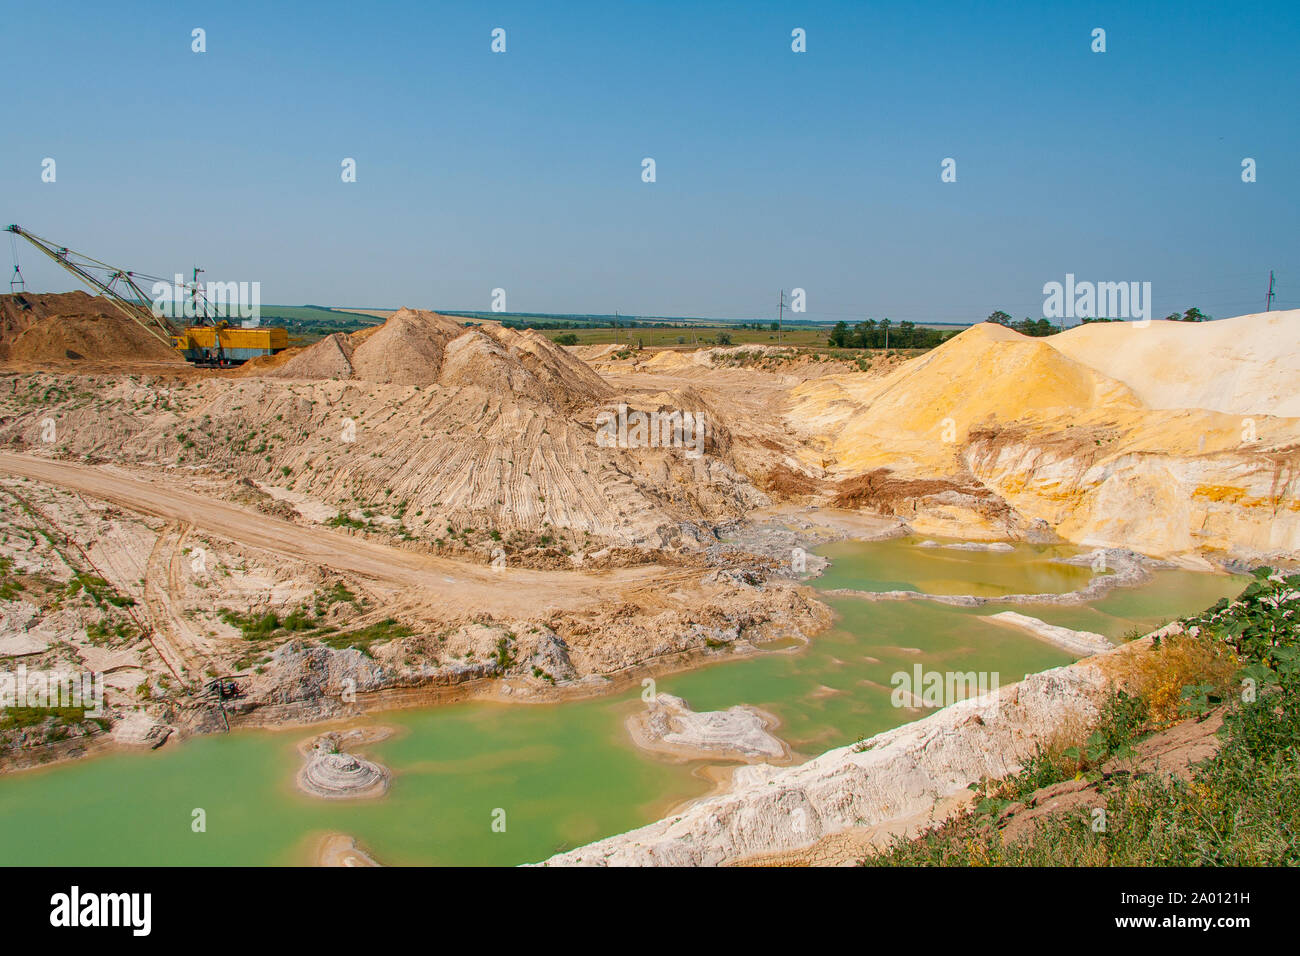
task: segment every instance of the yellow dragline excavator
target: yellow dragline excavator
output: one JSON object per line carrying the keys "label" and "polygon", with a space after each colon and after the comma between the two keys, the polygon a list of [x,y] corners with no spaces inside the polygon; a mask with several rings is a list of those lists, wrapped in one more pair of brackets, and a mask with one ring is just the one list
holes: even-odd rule
{"label": "yellow dragline excavator", "polygon": [[[288,347],[287,329],[279,327],[234,327],[210,303],[197,280],[200,269],[194,268],[193,281],[177,288],[175,281],[114,267],[30,233],[17,225],[9,225],[5,231],[28,241],[49,258],[102,295],[119,311],[198,367],[221,368],[239,365],[254,357],[274,354]],[[189,300],[182,310],[191,323],[180,329],[152,307],[153,300],[140,285],[163,283]],[[14,278],[10,290],[21,297],[24,286],[17,260],[17,248],[14,244]]]}

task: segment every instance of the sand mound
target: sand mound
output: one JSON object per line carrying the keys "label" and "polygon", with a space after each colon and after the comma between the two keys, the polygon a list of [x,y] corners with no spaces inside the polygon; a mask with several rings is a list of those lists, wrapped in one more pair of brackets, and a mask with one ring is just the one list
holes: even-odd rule
{"label": "sand mound", "polygon": [[[1300,350],[1285,336],[1296,312],[1251,316],[1211,324],[1155,323],[1149,328],[1100,323],[1047,339],[1030,339],[1008,329],[981,323],[880,378],[833,376],[795,388],[788,420],[791,427],[825,442],[804,461],[841,480],[841,492],[883,476],[907,492],[899,513],[920,533],[965,536],[1027,535],[1045,528],[1070,541],[1093,546],[1128,547],[1153,555],[1182,555],[1203,551],[1272,553],[1294,549],[1300,537],[1294,474],[1300,417],[1278,417],[1277,412],[1300,412],[1293,384]],[[917,500],[912,487],[936,478],[954,486]],[[1089,365],[1089,361],[1130,380],[1133,387]],[[1247,428],[1241,418],[1246,412],[1261,416]]]}
{"label": "sand mound", "polygon": [[0,360],[46,364],[136,360],[179,363],[183,360],[164,343],[124,316],[106,299],[78,291],[68,293],[0,295]]}
{"label": "sand mound", "polygon": [[438,379],[440,383],[449,386],[480,386],[488,382],[497,383],[503,392],[522,398],[540,402],[547,400],[547,396],[537,380],[511,358],[509,351],[484,334],[466,334],[452,341],[445,352],[445,360]]}
{"label": "sand mound", "polygon": [[1300,309],[1248,315],[1205,323],[1155,321],[1145,328],[1129,323],[1090,323],[1044,340],[1060,353],[1128,386],[1147,406],[1158,409],[1199,408],[1240,415],[1263,414],[1300,418]]}
{"label": "sand mound", "polygon": [[282,350],[274,354],[256,356],[246,361],[236,368],[234,374],[241,377],[256,376],[265,376],[273,370],[281,369],[305,350],[299,346]]}
{"label": "sand mound", "polygon": [[160,339],[121,314],[53,314],[36,320],[8,343],[4,358],[10,362],[56,365],[75,363],[124,362],[136,361],[183,364],[184,359]]}
{"label": "sand mound", "polygon": [[402,309],[356,345],[352,361],[357,378],[368,382],[414,385],[433,384],[440,372],[447,343],[465,330],[455,322],[435,313],[419,310]]}
{"label": "sand mound", "polygon": [[402,309],[383,324],[353,333],[335,333],[302,350],[278,368],[268,373],[272,377],[316,380],[325,379],[356,379],[379,383],[422,385],[436,382],[442,365],[446,343],[464,330],[450,320],[431,312]]}
{"label": "sand mound", "polygon": [[473,387],[537,403],[568,407],[599,401],[611,392],[607,384],[584,363],[534,330],[520,332],[494,325],[467,328],[437,313],[404,308],[379,326],[348,335],[337,333],[303,350],[280,367],[259,373],[274,377],[300,379],[352,379],[376,383]]}
{"label": "sand mound", "polygon": [[939,471],[974,427],[998,423],[1069,416],[1098,407],[1137,410],[1142,404],[1127,387],[1069,358],[1045,342],[990,323],[982,323],[967,330],[927,354],[907,362],[883,377],[831,376],[796,388],[792,418],[823,432],[841,429],[836,441],[845,465],[856,471],[899,466],[900,460]]}
{"label": "sand mound", "polygon": [[7,349],[18,335],[42,319],[55,315],[75,316],[96,315],[120,315],[106,300],[78,292],[45,294],[25,293],[0,295],[0,358],[7,354]]}
{"label": "sand mound", "polygon": [[312,756],[299,775],[299,786],[306,792],[312,795],[329,799],[338,798],[381,796],[387,788],[388,776],[384,768],[354,755],[345,753],[327,753]]}
{"label": "sand mound", "polygon": [[586,362],[592,362],[604,359],[623,348],[623,346],[612,344],[603,344],[601,345],[582,345],[571,347],[566,347],[566,351]]}
{"label": "sand mound", "polygon": [[645,369],[653,371],[670,371],[695,366],[705,366],[709,364],[707,356],[701,354],[707,350],[699,350],[687,352],[669,349],[664,349],[657,352],[643,363]]}
{"label": "sand mound", "polygon": [[610,393],[609,385],[589,366],[538,331],[530,329],[522,332],[498,326],[487,326],[481,330],[507,349],[514,360],[527,370],[551,399],[572,404],[599,401]]}
{"label": "sand mound", "polygon": [[347,379],[352,377],[354,371],[351,360],[354,350],[350,337],[344,333],[335,333],[304,349],[296,350],[288,360],[270,368],[263,364],[253,365],[250,373],[293,379]]}

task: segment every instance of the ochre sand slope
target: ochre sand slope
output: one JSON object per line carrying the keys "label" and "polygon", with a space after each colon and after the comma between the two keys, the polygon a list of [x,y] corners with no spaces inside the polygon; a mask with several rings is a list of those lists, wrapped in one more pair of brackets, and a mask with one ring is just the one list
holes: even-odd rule
{"label": "ochre sand slope", "polygon": [[[807,437],[804,465],[849,480],[881,468],[919,479],[946,478],[992,491],[1015,510],[1022,523],[1041,522],[1065,538],[1085,544],[1131,547],[1157,556],[1210,551],[1266,554],[1300,549],[1300,516],[1296,500],[1300,439],[1295,370],[1300,359],[1299,311],[1198,325],[1189,323],[1095,324],[1039,340],[990,324],[975,326],[936,349],[879,378],[854,375],[825,377],[794,388],[787,421]],[[961,520],[916,514],[913,526],[926,533],[962,533]]]}
{"label": "ochre sand slope", "polygon": [[491,323],[468,328],[438,313],[403,308],[380,326],[349,334],[336,333],[301,351],[273,369],[254,367],[249,373],[297,380],[349,379],[381,384],[424,386],[429,385],[477,387],[521,401],[567,408],[598,401],[612,392],[591,368],[535,330],[516,331]]}

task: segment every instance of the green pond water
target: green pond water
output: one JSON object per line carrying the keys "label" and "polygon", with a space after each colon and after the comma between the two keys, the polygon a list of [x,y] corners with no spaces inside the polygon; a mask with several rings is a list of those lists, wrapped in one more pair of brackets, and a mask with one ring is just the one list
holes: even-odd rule
{"label": "green pond water", "polygon": [[[641,705],[639,687],[602,698],[547,705],[514,705],[474,702],[372,715],[368,722],[394,727],[396,735],[362,751],[395,771],[389,795],[375,801],[329,802],[299,794],[292,781],[302,761],[295,746],[320,728],[235,733],[194,739],[154,752],[120,754],[0,777],[0,864],[73,865],[122,864],[296,864],[310,862],[319,836],[330,831],[350,834],[385,864],[510,864],[539,860],[555,852],[651,822],[672,807],[712,789],[699,764],[671,764],[643,754],[632,745],[623,723]],[[695,710],[723,709],[743,702],[771,712],[782,721],[777,733],[805,757],[918,718],[927,712],[891,706],[891,674],[914,669],[989,672],[1003,685],[1073,658],[1015,629],[980,620],[1006,607],[955,608],[924,601],[873,602],[836,597],[837,625],[805,646],[731,659],[658,679],[657,690],[684,697]],[[843,542],[820,550],[834,562],[816,587],[985,594],[1066,591],[1086,585],[1091,572],[1051,561],[1075,552],[1060,547],[1020,546],[1010,553],[918,548],[920,538],[871,543]],[[1032,605],[1015,609],[1057,624],[1118,637],[1209,606],[1244,586],[1238,578],[1166,570],[1139,589],[1118,589],[1087,607]],[[195,807],[206,812],[206,833],[190,829]],[[505,831],[493,828],[503,810]]]}

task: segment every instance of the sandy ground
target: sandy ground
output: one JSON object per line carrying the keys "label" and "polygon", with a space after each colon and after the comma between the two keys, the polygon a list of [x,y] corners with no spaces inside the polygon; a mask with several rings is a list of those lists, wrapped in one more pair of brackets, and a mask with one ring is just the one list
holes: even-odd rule
{"label": "sandy ground", "polygon": [[100,468],[0,452],[0,472],[25,477],[88,494],[136,512],[194,526],[208,533],[298,561],[353,573],[378,582],[420,589],[447,611],[463,612],[467,608],[522,615],[544,608],[571,609],[587,607],[617,599],[618,589],[659,579],[682,581],[698,573],[667,569],[654,565],[595,573],[582,571],[551,572],[508,568],[500,570],[401,549],[318,527],[307,528],[159,482],[139,479]]}
{"label": "sandy ground", "polygon": [[1300,310],[1284,310],[1200,323],[1154,321],[1144,328],[1120,323],[1092,323],[1044,340],[1059,352],[1128,386],[1148,406],[1159,409],[1196,407],[1237,415],[1265,414],[1293,418],[1300,417],[1300,350],[1286,346],[1294,345]]}
{"label": "sandy ground", "polygon": [[[472,697],[524,703],[588,697],[610,692],[640,679],[745,654],[776,638],[808,639],[829,622],[829,612],[788,579],[757,587],[705,563],[682,567],[642,564],[605,570],[500,569],[306,523],[294,523],[176,485],[178,472],[152,478],[115,466],[92,466],[0,452],[0,494],[6,505],[0,558],[65,582],[76,572],[102,578],[132,605],[96,607],[87,600],[39,624],[83,665],[108,674],[111,706],[133,708],[142,698],[150,703],[136,743],[151,747],[189,735],[241,726],[291,725]],[[252,638],[227,616],[305,612],[315,619],[305,638],[283,630],[265,638]],[[398,620],[406,630],[362,653],[350,648],[353,634]],[[238,680],[239,698],[216,709],[211,682],[220,673]],[[75,757],[100,745],[89,738],[76,746],[48,749],[42,759]],[[129,625],[126,638],[87,637],[86,627]],[[342,586],[348,596],[322,610],[321,597]]]}
{"label": "sandy ground", "polygon": [[[1214,564],[1296,553],[1300,540],[1300,426],[1286,392],[1296,364],[1280,327],[1240,319],[1192,330],[1156,325],[1131,362],[1113,343],[1142,329],[1100,326],[1047,341],[981,326],[916,359],[865,355],[863,365],[753,348],[625,353],[613,348],[564,351],[537,336],[490,328],[472,332],[429,313],[405,311],[391,323],[305,349],[269,366],[222,373],[115,358],[53,371],[12,363],[0,375],[0,465],[4,494],[25,495],[42,513],[8,515],[1,555],[22,562],[27,541],[70,539],[64,555],[43,554],[48,571],[101,575],[134,600],[143,639],[97,647],[85,630],[100,623],[88,605],[49,642],[90,662],[112,661],[118,703],[145,700],[151,718],[207,733],[245,722],[296,723],[474,695],[527,703],[606,693],[639,677],[749,653],[775,638],[810,639],[830,616],[790,570],[792,547],[819,540],[915,533],[985,540],[1064,540]],[[596,412],[621,402],[645,410],[686,409],[706,413],[712,426],[706,453],[693,459],[672,448],[609,448],[596,442]],[[221,614],[290,613],[341,585],[356,591],[302,640],[251,641]],[[198,707],[196,694],[213,675],[239,673],[260,707]],[[358,651],[347,646],[348,635],[398,618],[410,635]],[[1148,364],[1208,347],[1207,386],[1182,359],[1156,374]],[[221,576],[191,574],[194,549],[211,551]],[[504,540],[511,554],[503,570],[487,564],[489,549]],[[362,691],[356,704],[337,704],[344,677]],[[141,720],[140,743],[151,746],[165,730]],[[358,861],[365,853],[340,842],[331,853]],[[58,443],[41,437],[45,422],[57,421]],[[325,526],[336,517],[363,530],[353,533]]]}
{"label": "sandy ground", "polygon": [[382,865],[358,845],[354,838],[343,834],[329,834],[320,840],[316,853],[317,865],[325,867],[376,867]]}

